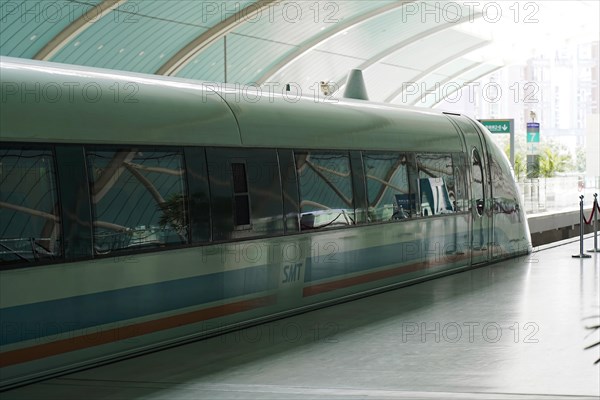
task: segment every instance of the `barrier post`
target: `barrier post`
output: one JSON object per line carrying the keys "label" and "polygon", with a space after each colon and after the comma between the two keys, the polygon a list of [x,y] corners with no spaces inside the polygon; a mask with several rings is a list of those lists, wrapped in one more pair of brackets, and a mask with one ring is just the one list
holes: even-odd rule
{"label": "barrier post", "polygon": [[593,227],[594,233],[594,248],[587,251],[590,252],[600,252],[600,250],[598,247],[598,213],[599,215],[598,208],[598,200],[597,198],[598,194],[594,192],[594,199],[593,210],[596,212],[595,215]]}
{"label": "barrier post", "polygon": [[576,255],[572,255],[573,258],[591,258],[591,256],[587,254],[584,253],[583,246],[584,227],[585,227],[584,219],[583,202],[584,197],[582,194],[580,197],[580,253]]}

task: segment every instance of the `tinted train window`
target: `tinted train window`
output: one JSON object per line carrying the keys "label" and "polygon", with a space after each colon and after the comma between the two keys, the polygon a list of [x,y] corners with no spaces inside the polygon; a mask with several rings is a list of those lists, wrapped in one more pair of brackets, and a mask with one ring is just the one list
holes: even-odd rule
{"label": "tinted train window", "polygon": [[296,152],[295,154],[300,196],[301,218],[301,229],[303,230],[338,227],[355,224],[352,180],[350,170],[349,158],[347,153],[303,152]]}
{"label": "tinted train window", "polygon": [[57,192],[54,158],[51,149],[13,149],[1,148],[0,156],[0,262],[34,261],[53,258],[61,255],[61,222],[59,216],[59,206]]}
{"label": "tinted train window", "polygon": [[250,228],[250,203],[246,170],[246,165],[243,163],[232,163],[231,167],[233,178],[234,204],[234,223],[236,227],[246,227]]}
{"label": "tinted train window", "polygon": [[452,159],[451,155],[443,154],[422,154],[417,156],[417,164],[419,172],[419,187],[421,210],[422,216],[427,216],[451,213],[455,211],[457,199]]}
{"label": "tinted train window", "polygon": [[92,207],[94,219],[94,246],[96,254],[107,254],[115,250],[130,249],[147,246],[188,243],[185,180],[185,172],[182,153],[178,150],[167,151],[139,148],[130,149],[110,150],[96,149],[87,151]]}
{"label": "tinted train window", "polygon": [[227,240],[268,235],[283,235],[284,231],[283,202],[277,152],[270,149],[255,149],[207,148],[207,153],[211,194],[211,204],[214,240]]}
{"label": "tinted train window", "polygon": [[412,209],[414,209],[414,194],[411,198],[408,176],[408,161],[406,155],[398,153],[364,153],[363,156],[366,180],[367,184],[367,193],[369,205],[368,211],[369,221],[372,222],[396,220],[410,218]]}
{"label": "tinted train window", "polygon": [[509,214],[517,211],[519,195],[517,191],[517,187],[514,183],[514,172],[510,166],[509,162],[503,156],[499,151],[496,151],[492,148],[491,150],[497,153],[493,156],[488,158],[490,164],[491,180],[494,184],[494,212],[499,213]]}
{"label": "tinted train window", "polygon": [[296,171],[293,150],[279,149],[278,154],[280,169],[281,183],[284,211],[286,233],[293,233],[299,231],[299,198]]}
{"label": "tinted train window", "polygon": [[188,216],[190,223],[191,235],[190,233],[192,243],[201,243],[210,241],[211,231],[211,221],[210,196],[208,175],[205,149],[200,147],[185,147],[184,152],[186,163],[186,173],[188,180],[189,211]]}

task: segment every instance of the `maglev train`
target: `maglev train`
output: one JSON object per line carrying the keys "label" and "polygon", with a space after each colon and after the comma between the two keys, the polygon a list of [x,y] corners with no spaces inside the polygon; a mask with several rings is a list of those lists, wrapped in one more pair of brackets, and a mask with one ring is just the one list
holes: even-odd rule
{"label": "maglev train", "polygon": [[1,91],[0,122],[0,386],[5,389],[69,371],[84,368],[437,277],[529,253],[531,244],[527,221],[509,163],[481,124],[463,115],[412,109],[351,99],[326,100],[306,97],[287,91],[235,88],[212,83],[1,57],[0,62]]}

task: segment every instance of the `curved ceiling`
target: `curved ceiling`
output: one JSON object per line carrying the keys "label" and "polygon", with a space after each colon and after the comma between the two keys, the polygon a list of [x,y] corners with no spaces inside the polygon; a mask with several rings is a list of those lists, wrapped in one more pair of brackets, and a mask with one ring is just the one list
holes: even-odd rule
{"label": "curved ceiling", "polygon": [[290,83],[304,95],[321,96],[319,82],[326,81],[340,94],[350,68],[363,69],[371,100],[431,107],[439,101],[427,95],[437,85],[448,85],[457,90],[462,86],[514,62],[523,62],[546,47],[557,48],[566,40],[598,40],[599,1],[446,2],[434,1],[358,0],[321,1],[235,0],[211,1],[189,0],[66,0],[59,2],[32,0],[1,0],[0,5],[0,55],[220,82],[267,87],[271,90],[282,90]]}

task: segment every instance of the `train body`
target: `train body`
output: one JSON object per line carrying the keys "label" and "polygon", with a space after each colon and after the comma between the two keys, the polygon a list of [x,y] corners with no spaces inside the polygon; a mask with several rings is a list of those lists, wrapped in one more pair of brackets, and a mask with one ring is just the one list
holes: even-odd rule
{"label": "train body", "polygon": [[509,163],[480,124],[464,116],[424,111],[354,100],[321,101],[292,95],[236,90],[209,83],[14,59],[0,58],[2,85],[0,141],[0,388],[8,388],[37,379],[122,358],[397,287],[528,253],[530,248],[529,230]]}

